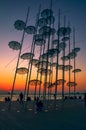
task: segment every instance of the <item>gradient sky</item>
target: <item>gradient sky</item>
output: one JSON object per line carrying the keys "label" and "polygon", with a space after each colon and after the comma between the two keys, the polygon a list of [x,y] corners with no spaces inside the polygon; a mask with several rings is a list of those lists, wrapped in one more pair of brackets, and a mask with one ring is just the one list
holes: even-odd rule
{"label": "gradient sky", "polygon": [[[27,10],[28,7],[30,7],[30,12],[28,21],[28,25],[32,25],[32,23],[35,24],[36,15],[38,11],[39,6],[41,3],[42,9],[49,8],[50,6],[50,0],[0,0],[0,60],[1,58],[0,67],[0,89],[3,90],[9,90],[11,89],[14,75],[14,72],[16,64],[17,59],[18,51],[14,51],[9,48],[8,45],[9,41],[15,40],[20,42],[21,40],[22,34],[23,33],[16,30],[13,25],[15,21],[19,19],[25,21]],[[54,15],[56,18],[55,24],[56,23],[57,25],[58,21],[58,10],[60,7],[61,11],[61,23],[63,26],[63,18],[65,14],[68,23],[69,20],[72,28],[75,27],[76,31],[76,47],[80,47],[81,49],[81,50],[78,54],[77,58],[76,59],[76,66],[82,70],[82,72],[78,73],[77,76],[78,85],[77,87],[77,91],[85,91],[86,89],[86,77],[85,79],[86,73],[86,0],[53,0],[53,9]],[[19,78],[18,80],[20,87],[21,85],[21,78],[23,81],[24,77],[23,76],[21,77],[17,77]],[[26,45],[28,42],[29,41],[26,41]]]}

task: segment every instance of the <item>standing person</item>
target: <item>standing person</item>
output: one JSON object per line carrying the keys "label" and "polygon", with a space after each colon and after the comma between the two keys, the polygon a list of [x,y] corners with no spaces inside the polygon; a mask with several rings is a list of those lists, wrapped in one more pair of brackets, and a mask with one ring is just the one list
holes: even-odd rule
{"label": "standing person", "polygon": [[23,103],[23,95],[22,91],[19,95],[20,101],[20,103]]}
{"label": "standing person", "polygon": [[84,94],[84,103],[86,107],[86,91]]}
{"label": "standing person", "polygon": [[43,109],[43,104],[41,100],[39,102],[39,111],[42,111]]}

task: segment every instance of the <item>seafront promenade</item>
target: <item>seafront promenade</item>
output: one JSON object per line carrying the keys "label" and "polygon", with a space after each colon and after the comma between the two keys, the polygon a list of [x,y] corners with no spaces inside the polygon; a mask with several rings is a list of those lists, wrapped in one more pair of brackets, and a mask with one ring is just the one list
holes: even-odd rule
{"label": "seafront promenade", "polygon": [[18,102],[12,102],[12,107],[10,111],[6,108],[8,108],[8,101],[7,103],[3,102],[0,102],[0,130],[30,130],[28,129],[37,130],[71,130],[86,130],[86,106],[84,104],[84,100],[79,100],[80,99],[76,100],[67,100],[64,102],[64,106],[63,108],[62,103],[60,99],[57,103],[56,109],[53,108],[53,103],[51,100],[50,105],[49,104],[47,111],[45,108],[44,110],[40,112],[36,111],[36,109],[32,110],[33,101],[29,102],[28,103],[27,111],[23,111],[23,106]]}

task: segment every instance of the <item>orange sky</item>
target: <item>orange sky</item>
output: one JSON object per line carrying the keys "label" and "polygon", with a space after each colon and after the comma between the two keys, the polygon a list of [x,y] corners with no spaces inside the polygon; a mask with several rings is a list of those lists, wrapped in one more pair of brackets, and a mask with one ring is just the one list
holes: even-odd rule
{"label": "orange sky", "polygon": [[[0,14],[1,19],[0,23],[1,21],[0,27],[1,25],[0,34],[0,60],[1,58],[0,65],[0,90],[6,90],[8,91],[12,89],[12,87],[14,76],[15,69],[18,55],[18,51],[14,51],[8,47],[8,43],[13,40],[20,42],[22,37],[22,33],[21,31],[17,31],[14,27],[14,24],[15,20],[19,19],[25,21],[26,13],[27,11],[28,1],[23,1],[19,0],[17,1],[11,1],[9,2],[5,1],[1,1],[0,8],[1,16]],[[53,3],[54,16],[56,16],[55,26],[57,27],[58,17],[58,10],[60,6],[62,12],[61,19],[61,26],[63,26],[63,19],[64,15],[67,15],[67,23],[69,19],[71,22],[71,27],[73,27],[73,25],[76,29],[76,47],[80,47],[81,49],[77,56],[76,61],[76,67],[81,69],[82,71],[76,75],[77,87],[77,91],[86,91],[86,59],[86,38],[85,33],[86,35],[86,29],[84,29],[86,25],[86,18],[85,9],[86,9],[85,5],[82,1],[77,3],[77,1],[67,1],[67,4],[64,0],[62,1],[55,1],[55,3]],[[32,0],[29,3],[30,7],[31,6],[29,22],[27,23],[30,25],[35,24],[36,16],[38,12],[38,8],[39,6],[37,2],[36,5],[34,5]],[[22,75],[17,75],[15,86],[15,89],[23,89],[25,84],[25,75],[21,76]],[[25,35],[24,46],[23,50],[28,51],[30,51],[31,43],[32,43],[31,38],[30,36]],[[42,4],[42,8],[48,8],[49,6],[49,1],[44,0],[46,4],[43,3],[44,2],[40,0],[40,4],[41,2]],[[35,73],[36,73],[36,69],[34,67],[32,79],[36,78],[36,77]],[[37,57],[39,50],[39,46],[38,48],[37,46],[35,51]],[[65,87],[65,91],[68,91],[68,87],[66,85]],[[66,79],[68,79],[68,74],[66,71],[65,76],[66,74]],[[61,86],[60,87],[59,85],[58,90],[61,91]],[[24,62],[21,62],[21,66],[22,66]],[[71,47],[73,47],[72,42],[71,43]],[[53,75],[53,77],[53,82],[55,79]],[[9,9],[10,7],[11,11],[7,9]],[[28,49],[24,49],[28,47]],[[24,63],[27,64],[27,63],[28,62]],[[60,75],[59,78],[61,78]],[[21,2],[21,6],[20,4]],[[77,6],[77,10],[76,8]],[[33,9],[34,7],[34,11]]]}
{"label": "orange sky", "polygon": [[[0,75],[0,80],[1,78],[0,83],[0,87],[1,85],[0,90],[5,90],[9,91],[13,88],[12,87],[14,76],[14,72],[11,71],[13,70],[5,68],[5,69],[4,73],[2,69],[1,71],[2,75]],[[76,76],[76,82],[78,83],[77,87],[77,91],[85,91],[86,89],[85,90],[85,85],[86,81],[84,77],[85,77],[86,73],[85,71],[83,72],[84,71],[77,73]],[[15,85],[15,90],[19,90],[24,89],[25,84],[26,74],[25,75],[21,75],[17,74]],[[33,75],[31,79],[36,79],[36,73],[37,75],[35,68],[33,70],[33,74],[31,75]],[[68,83],[68,72],[65,72],[66,77],[65,75],[65,77],[67,80]],[[68,85],[67,87],[65,83],[65,91],[68,91]],[[61,86],[58,86],[58,91],[61,91]],[[53,83],[55,80],[54,75],[53,77]],[[73,75],[72,73],[71,79],[72,79],[73,79]],[[61,77],[61,73],[59,77],[60,79]],[[72,87],[71,90],[73,90]],[[70,80],[72,81],[74,80],[72,80]],[[32,88],[31,89],[32,91]]]}

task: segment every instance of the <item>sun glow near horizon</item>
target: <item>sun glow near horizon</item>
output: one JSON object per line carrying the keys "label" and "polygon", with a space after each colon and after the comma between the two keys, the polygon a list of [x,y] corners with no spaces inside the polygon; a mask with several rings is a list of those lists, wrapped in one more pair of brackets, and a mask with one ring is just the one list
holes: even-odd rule
{"label": "sun glow near horizon", "polygon": [[[20,31],[15,30],[13,25],[16,19],[25,19],[25,13],[27,12],[21,9],[28,8],[26,7],[28,6],[24,4],[20,6],[22,7],[18,6],[18,10],[16,7],[16,11],[17,13],[15,15],[15,6],[14,8],[13,3],[10,2],[10,4],[8,1],[7,6],[7,7],[4,6],[4,2],[2,7],[0,8],[3,13],[1,20],[4,20],[2,21],[1,22],[1,42],[0,40],[1,45],[0,50],[1,54],[0,57],[1,61],[0,68],[0,90],[9,90],[11,91],[12,89],[14,77],[16,65],[18,57],[19,51],[15,51],[11,49],[8,47],[8,43],[13,40],[16,41],[20,42],[22,37],[22,32]],[[79,32],[78,33],[76,28],[76,33],[77,34],[76,39],[77,37],[76,41],[82,39],[84,39],[85,40],[81,42],[83,43],[76,43],[76,46],[81,48],[81,49],[76,59],[76,68],[78,67],[82,70],[81,72],[76,74],[76,76],[77,88],[76,86],[77,91],[86,91],[86,79],[85,81],[86,71],[85,65],[86,63],[85,58],[86,46],[85,42],[86,38],[83,36],[86,34],[84,31],[85,30],[83,25],[83,21],[81,17],[86,17],[83,15],[83,10],[80,10],[80,7],[79,2],[76,10],[75,6],[71,6],[71,3],[73,1],[69,2],[69,4],[70,6],[67,6],[66,2],[63,1],[63,2],[55,5],[55,3],[54,2],[55,9],[54,8],[56,18],[56,22],[57,20],[58,22],[57,16],[58,12],[57,8],[59,4],[60,4],[62,11],[71,9],[72,11],[67,14],[68,15],[71,22],[77,28],[80,27]],[[24,90],[25,84],[25,79],[26,75],[21,75],[17,74],[16,79],[14,90]],[[24,46],[22,52],[22,53],[28,51],[28,52],[31,50],[32,36],[25,35]],[[31,76],[31,79],[36,79],[37,72],[37,68],[33,67],[32,69],[33,69]],[[29,23],[30,25],[30,23],[34,25],[35,22],[32,21],[36,20],[36,14],[34,13],[35,14],[30,14],[30,17],[33,19],[31,20],[30,18],[28,24]],[[68,81],[68,72],[69,71],[65,72],[65,77],[66,81],[65,86],[65,91],[68,91],[68,87],[66,84]],[[31,5],[32,9],[32,13],[35,9],[36,13],[38,8],[38,2],[36,6],[33,5],[33,4]],[[35,48],[36,57],[38,58],[39,56],[39,52],[40,48],[38,47]],[[27,66],[28,62],[23,62],[21,59],[19,66],[20,68],[22,65]],[[55,72],[53,72],[53,75],[52,82],[55,82]],[[62,74],[63,73],[59,72],[58,78],[62,79]],[[12,12],[8,10],[9,6],[13,8]],[[59,87],[58,85],[58,89],[60,92],[62,88],[61,84]],[[77,16],[77,10],[79,11],[80,12],[78,18],[75,16]],[[71,73],[71,81],[73,81],[73,73]],[[61,16],[62,21],[63,19],[64,12]],[[8,14],[4,13],[4,11],[8,11],[9,12]],[[34,91],[34,86],[30,88]],[[50,2],[46,1],[47,5],[49,5],[49,3]],[[72,42],[71,40],[71,47],[73,47]],[[46,5],[43,5],[43,7],[46,7]],[[56,23],[55,22],[57,28],[57,22]],[[73,60],[71,62],[73,65]],[[15,5],[17,3],[15,2],[14,2]],[[33,6],[34,6],[34,10],[33,11]],[[60,23],[63,24],[63,21]],[[81,16],[80,18],[79,20],[79,16]],[[44,81],[44,77],[42,80]],[[17,2],[19,4],[20,5],[20,3]],[[71,88],[72,90],[74,89],[72,88]],[[76,0],[75,3],[76,5]],[[26,3],[28,3],[27,1]],[[12,5],[10,5],[11,3]],[[25,7],[23,6],[25,5]],[[3,26],[3,30],[2,28]],[[23,4],[23,1],[22,2]],[[41,2],[42,4],[42,1]],[[80,22],[82,23],[79,23]],[[67,51],[68,53],[68,50]]]}

